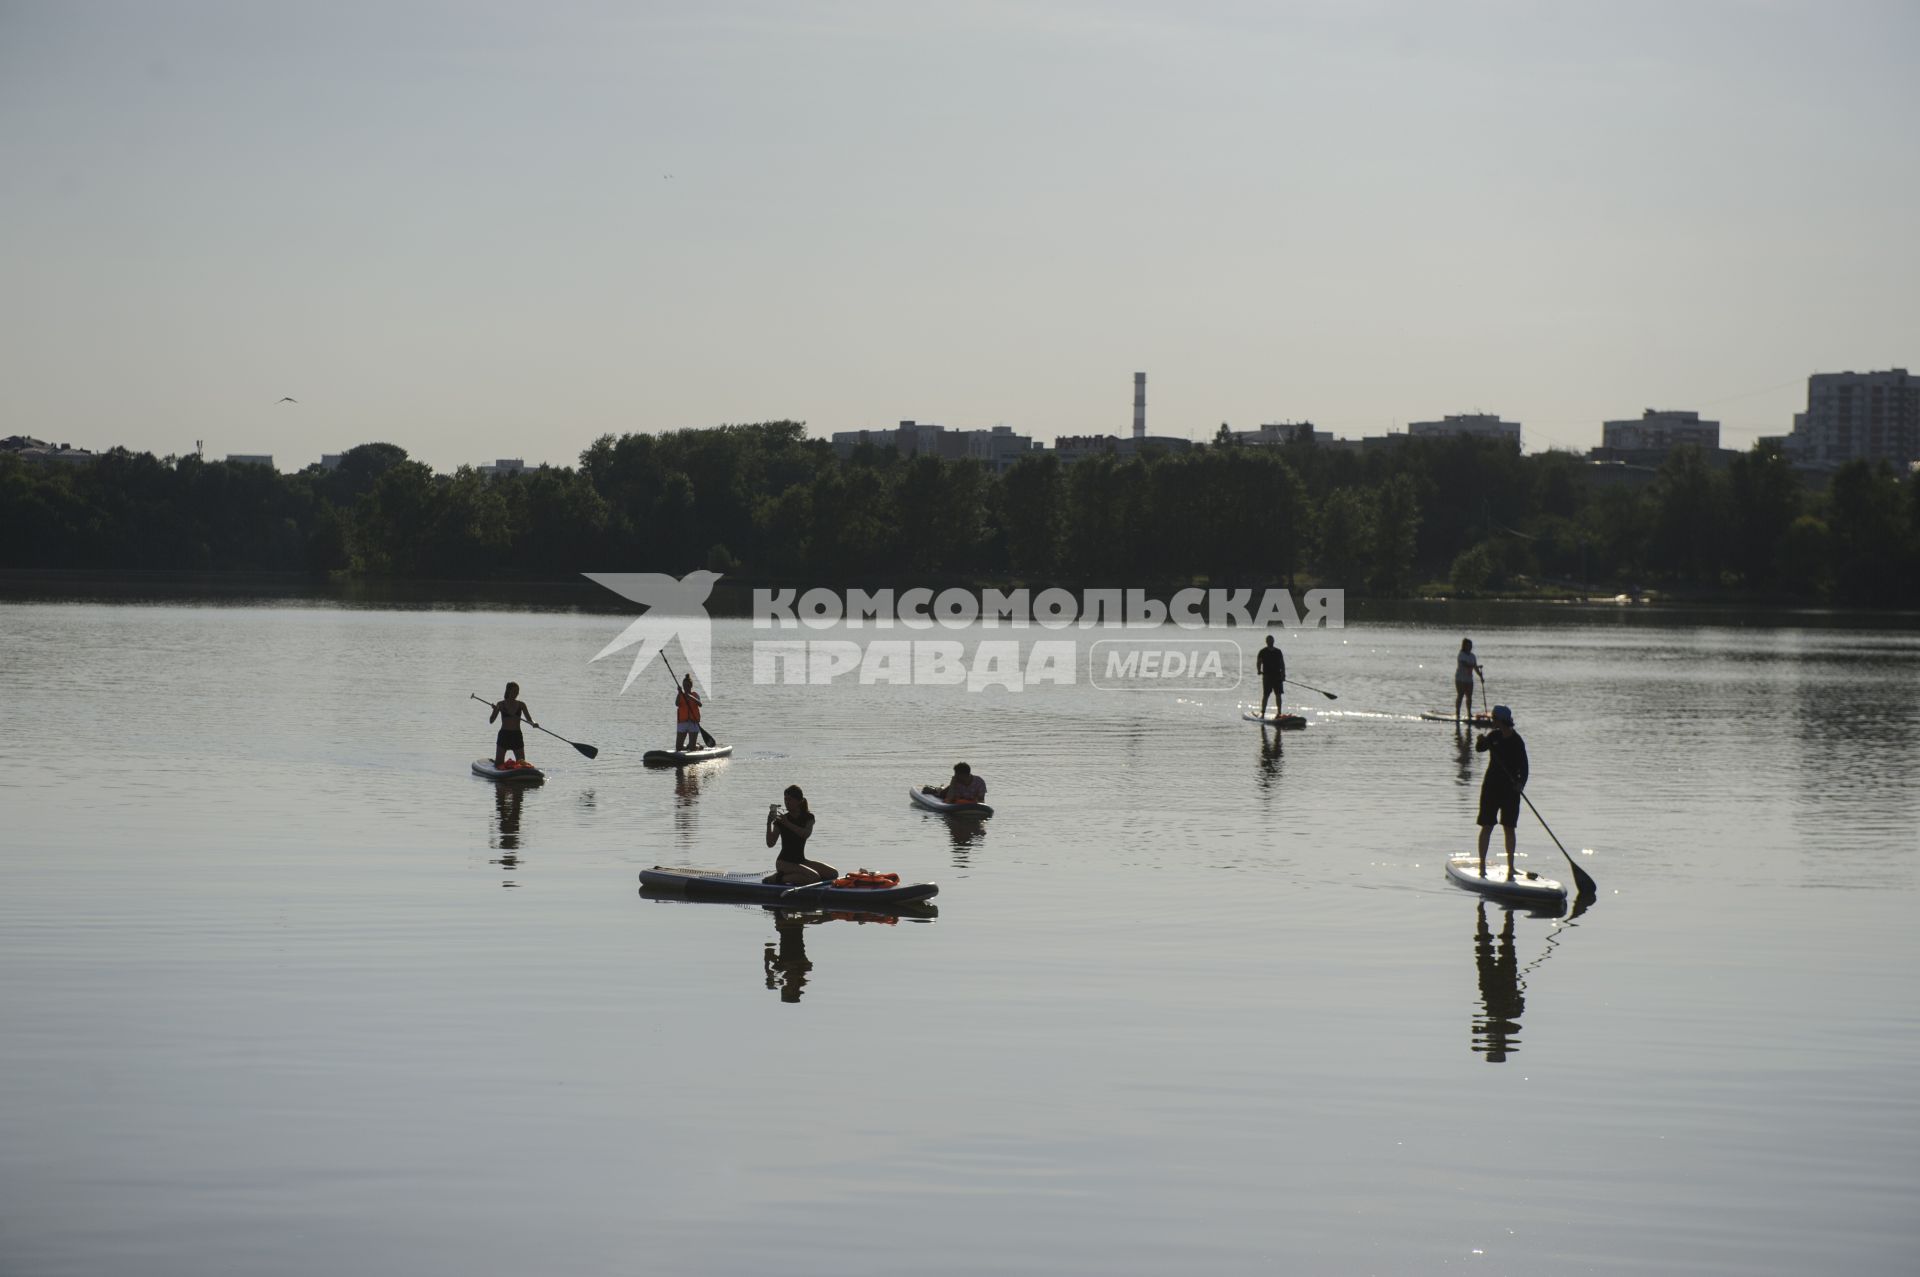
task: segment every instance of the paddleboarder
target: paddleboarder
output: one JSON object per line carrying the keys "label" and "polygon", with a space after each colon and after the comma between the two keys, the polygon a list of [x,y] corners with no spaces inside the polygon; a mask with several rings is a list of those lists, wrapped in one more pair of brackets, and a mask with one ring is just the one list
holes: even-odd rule
{"label": "paddleboarder", "polygon": [[684,676],[675,700],[676,724],[676,750],[690,750],[698,748],[702,700],[694,690],[692,673]]}
{"label": "paddleboarder", "polygon": [[1285,679],[1285,665],[1283,652],[1277,646],[1274,636],[1269,634],[1256,657],[1256,670],[1262,677],[1262,698],[1258,717],[1264,719],[1266,715],[1266,703],[1269,695],[1273,696],[1276,719],[1282,716],[1282,691]]}
{"label": "paddleboarder", "polygon": [[494,762],[496,767],[503,767],[507,753],[511,752],[517,761],[525,762],[525,748],[520,722],[535,727],[540,726],[532,720],[527,706],[518,699],[520,689],[517,682],[507,682],[504,699],[492,704],[489,724],[498,719],[503,723],[497,735]]}
{"label": "paddleboarder", "polygon": [[1493,730],[1476,737],[1474,749],[1491,755],[1483,781],[1478,818],[1479,829],[1478,846],[1480,876],[1485,878],[1487,855],[1493,826],[1497,822],[1503,829],[1509,882],[1514,881],[1515,831],[1522,793],[1529,777],[1529,762],[1524,742],[1515,730],[1512,710],[1504,704],[1492,709]]}
{"label": "paddleboarder", "polygon": [[815,818],[799,785],[790,785],[782,792],[787,805],[784,812],[776,805],[769,805],[765,835],[768,848],[779,844],[775,865],[775,877],[783,884],[797,886],[837,879],[840,872],[829,864],[805,858],[804,850],[815,828]]}
{"label": "paddleboarder", "polygon": [[1484,700],[1484,670],[1473,651],[1472,639],[1464,637],[1457,658],[1455,681],[1456,697],[1454,708],[1456,723],[1460,722],[1462,700],[1466,702],[1468,719],[1472,718],[1472,700],[1474,675],[1479,674]]}
{"label": "paddleboarder", "polygon": [[973,773],[968,763],[960,762],[955,764],[949,783],[943,787],[923,786],[923,792],[949,803],[971,802],[975,803],[984,802],[987,790],[984,780]]}

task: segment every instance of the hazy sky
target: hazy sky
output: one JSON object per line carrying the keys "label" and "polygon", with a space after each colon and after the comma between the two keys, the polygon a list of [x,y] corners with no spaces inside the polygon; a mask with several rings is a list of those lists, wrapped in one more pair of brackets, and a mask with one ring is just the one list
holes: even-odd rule
{"label": "hazy sky", "polygon": [[1346,436],[1478,409],[1523,422],[1528,449],[1596,445],[1601,421],[1661,406],[1719,417],[1733,446],[1788,429],[1809,372],[1920,366],[1920,3],[1446,3],[1442,0],[1212,3],[836,2],[561,4],[40,3],[0,0],[0,432],[167,452],[272,452],[283,470],[363,441],[389,439],[441,468],[503,456],[570,463],[597,434],[795,417],[818,434],[914,419],[967,428],[1004,423],[1040,437],[1130,428],[1133,372],[1149,372],[1149,428],[1183,436],[1305,417]]}

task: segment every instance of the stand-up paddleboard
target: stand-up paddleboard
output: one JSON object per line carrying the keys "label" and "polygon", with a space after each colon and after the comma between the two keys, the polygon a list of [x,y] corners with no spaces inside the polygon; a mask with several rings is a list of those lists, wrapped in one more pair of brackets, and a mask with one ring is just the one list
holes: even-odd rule
{"label": "stand-up paddleboard", "polygon": [[1474,853],[1460,853],[1449,858],[1446,867],[1446,875],[1458,884],[1486,895],[1507,899],[1535,901],[1565,901],[1568,889],[1558,881],[1534,875],[1516,865],[1516,877],[1509,881],[1504,851],[1489,850],[1485,877],[1481,875],[1478,855]]}
{"label": "stand-up paddleboard", "polygon": [[903,883],[868,886],[839,886],[838,882],[794,888],[754,871],[726,871],[698,868],[657,866],[639,873],[640,883],[653,891],[716,899],[735,899],[787,904],[796,907],[843,907],[854,909],[902,904],[931,898],[939,892],[935,883]]}
{"label": "stand-up paddleboard", "polygon": [[730,756],[734,746],[727,744],[692,750],[649,750],[643,755],[642,763],[652,766],[680,766]]}
{"label": "stand-up paddleboard", "polygon": [[916,804],[926,809],[947,814],[984,817],[991,816],[994,810],[991,806],[982,802],[961,802],[951,803],[930,794],[925,793],[916,787],[910,787],[909,792],[910,799]]}
{"label": "stand-up paddleboard", "polygon": [[481,759],[473,761],[471,769],[474,774],[493,780],[506,781],[537,781],[543,779],[544,774],[540,769],[529,764],[508,760],[504,766],[496,766],[491,759]]}
{"label": "stand-up paddleboard", "polygon": [[1452,713],[1443,711],[1432,711],[1419,714],[1420,719],[1427,721],[1452,723],[1457,721],[1461,724],[1479,729],[1490,729],[1495,725],[1489,713],[1482,712],[1469,716],[1462,715],[1457,719]]}
{"label": "stand-up paddleboard", "polygon": [[1293,714],[1268,714],[1264,716],[1250,712],[1242,714],[1245,721],[1260,723],[1283,730],[1305,729],[1308,725],[1308,720],[1301,716]]}

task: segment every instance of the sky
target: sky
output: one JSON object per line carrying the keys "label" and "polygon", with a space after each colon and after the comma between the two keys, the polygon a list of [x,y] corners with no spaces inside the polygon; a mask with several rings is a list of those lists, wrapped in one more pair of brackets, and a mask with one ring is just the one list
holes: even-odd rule
{"label": "sky", "polygon": [[909,420],[1055,436],[1130,431],[1133,373],[1147,372],[1149,431],[1184,437],[1300,419],[1349,437],[1481,410],[1522,422],[1526,449],[1594,447],[1603,421],[1680,408],[1722,421],[1726,447],[1789,430],[1811,372],[1920,367],[1919,4],[1705,0],[1538,3],[1354,0],[1206,3],[842,0],[314,4],[0,0],[0,433],[167,453],[271,453],[284,471],[365,441],[388,440],[442,469],[509,456],[568,465],[599,435],[794,418],[818,436]]}

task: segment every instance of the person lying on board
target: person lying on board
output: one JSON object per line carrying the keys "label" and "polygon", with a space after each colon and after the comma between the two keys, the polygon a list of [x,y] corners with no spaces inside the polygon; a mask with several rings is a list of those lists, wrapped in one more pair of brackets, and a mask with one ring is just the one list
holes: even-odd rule
{"label": "person lying on board", "polygon": [[766,829],[766,845],[770,848],[779,844],[775,865],[775,880],[787,885],[798,886],[839,878],[839,871],[829,864],[806,858],[805,847],[814,830],[815,818],[799,785],[789,785],[783,793],[787,806],[784,812],[776,805],[769,805]]}
{"label": "person lying on board", "polygon": [[947,785],[942,787],[924,786],[922,792],[950,803],[978,803],[984,801],[987,791],[984,780],[972,772],[968,762],[955,763],[952,777]]}
{"label": "person lying on board", "polygon": [[675,700],[676,726],[675,750],[690,750],[698,748],[702,700],[694,690],[692,673],[684,676]]}
{"label": "person lying on board", "polygon": [[525,704],[518,699],[519,689],[517,682],[510,682],[506,684],[504,699],[493,704],[489,722],[499,719],[503,723],[497,735],[494,762],[495,767],[503,767],[507,753],[511,752],[517,761],[525,762],[525,748],[520,723],[524,721],[529,726],[538,727]]}

